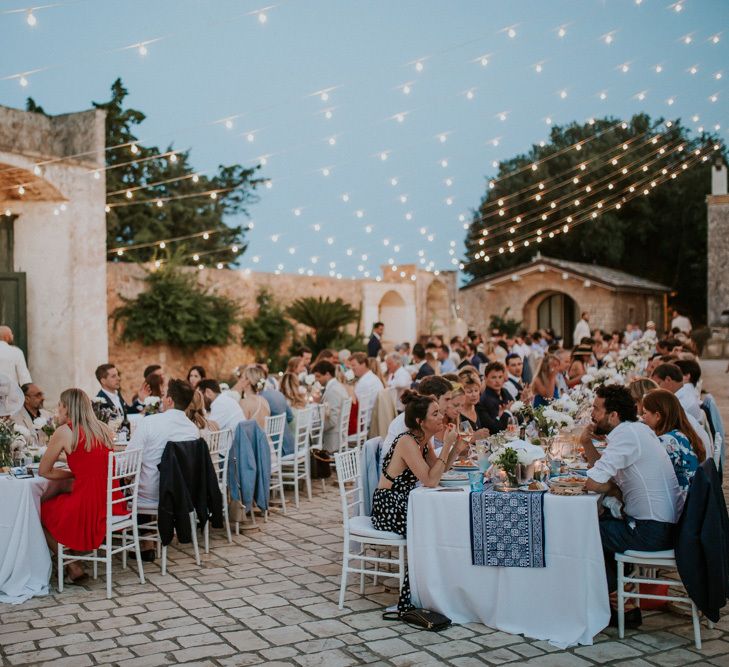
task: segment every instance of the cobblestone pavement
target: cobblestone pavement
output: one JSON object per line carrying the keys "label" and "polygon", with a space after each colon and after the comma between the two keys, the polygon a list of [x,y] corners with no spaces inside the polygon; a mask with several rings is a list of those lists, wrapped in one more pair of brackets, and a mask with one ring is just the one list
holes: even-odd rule
{"label": "cobblestone pavement", "polygon": [[[212,549],[200,569],[195,565],[189,545],[180,550],[171,547],[168,575],[161,577],[158,564],[146,564],[147,585],[140,585],[134,570],[115,567],[113,600],[106,600],[103,578],[16,606],[0,605],[0,665],[117,665],[126,667],[177,664],[221,665],[290,664],[306,667],[336,667],[361,664],[394,665],[451,665],[462,666],[520,664],[560,667],[606,664],[641,667],[695,664],[729,666],[729,613],[711,630],[702,625],[703,650],[694,650],[690,618],[666,613],[646,612],[641,630],[627,632],[624,641],[610,627],[595,638],[595,644],[562,651],[543,641],[533,641],[476,624],[455,626],[437,635],[380,619],[382,608],[395,602],[396,592],[369,586],[363,598],[352,584],[344,611],[337,608],[341,545],[341,514],[336,487],[330,481],[325,492],[316,484],[314,501],[303,500],[298,511],[291,507],[287,516],[272,514],[268,523],[259,522],[259,530],[235,536],[231,546],[220,531],[213,531]],[[723,372],[726,361],[706,365],[706,386],[720,397],[725,419],[729,424],[729,382]]]}

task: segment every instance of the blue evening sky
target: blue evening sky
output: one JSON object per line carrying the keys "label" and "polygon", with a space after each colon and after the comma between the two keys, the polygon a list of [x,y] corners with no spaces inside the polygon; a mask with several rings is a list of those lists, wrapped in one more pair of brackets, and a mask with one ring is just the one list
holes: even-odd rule
{"label": "blue evening sky", "polygon": [[[373,276],[390,260],[438,269],[455,269],[463,250],[463,216],[478,205],[494,162],[524,151],[549,135],[548,117],[555,124],[607,115],[626,118],[636,112],[681,119],[694,129],[719,127],[725,140],[729,126],[729,2],[725,0],[455,0],[285,0],[257,14],[266,5],[243,0],[71,0],[34,12],[38,25],[28,26],[26,13],[6,13],[29,5],[21,0],[0,0],[0,104],[22,108],[29,94],[52,115],[87,109],[91,100],[106,101],[111,82],[120,75],[130,91],[128,102],[148,115],[139,133],[141,141],[192,149],[192,164],[200,171],[231,163],[254,164],[261,155],[269,156],[261,174],[274,182],[250,212],[254,225],[241,268]],[[129,46],[158,38],[143,55]],[[15,74],[42,69],[27,76],[26,88]],[[330,88],[326,102],[316,92]],[[233,117],[230,130],[219,120]]]}

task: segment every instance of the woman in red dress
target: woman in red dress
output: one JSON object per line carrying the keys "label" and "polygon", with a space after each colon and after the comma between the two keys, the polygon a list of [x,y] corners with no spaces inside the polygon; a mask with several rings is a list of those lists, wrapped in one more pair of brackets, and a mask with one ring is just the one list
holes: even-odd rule
{"label": "woman in red dress", "polygon": [[[104,539],[106,531],[106,497],[108,466],[108,456],[112,452],[113,436],[108,427],[96,418],[89,397],[81,389],[71,388],[61,393],[56,420],[62,425],[55,431],[41,460],[39,470],[39,475],[52,480],[68,480],[70,490],[41,503],[41,520],[49,547],[56,554],[59,542],[67,549],[86,552],[98,548]],[[67,565],[67,574],[72,581],[77,581],[85,576],[84,568],[77,562]],[[54,463],[65,453],[70,470],[54,468]],[[115,515],[128,513],[122,502],[114,505]]]}

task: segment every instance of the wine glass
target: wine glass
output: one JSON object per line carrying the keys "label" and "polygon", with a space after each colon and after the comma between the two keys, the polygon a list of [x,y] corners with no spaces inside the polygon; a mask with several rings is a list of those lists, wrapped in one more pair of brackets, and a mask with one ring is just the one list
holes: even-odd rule
{"label": "wine glass", "polygon": [[468,445],[468,457],[472,459],[471,443],[474,434],[473,429],[469,421],[461,421],[458,426],[458,433],[459,437],[463,439]]}

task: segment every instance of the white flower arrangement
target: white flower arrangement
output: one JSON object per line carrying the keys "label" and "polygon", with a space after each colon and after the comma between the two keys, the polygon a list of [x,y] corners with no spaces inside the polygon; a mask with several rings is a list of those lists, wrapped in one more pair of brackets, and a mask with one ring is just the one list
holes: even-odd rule
{"label": "white flower arrangement", "polygon": [[160,404],[160,397],[154,396],[148,396],[144,399],[144,403],[145,407],[150,406],[156,406]]}
{"label": "white flower arrangement", "polygon": [[33,420],[33,425],[34,429],[38,430],[42,430],[43,427],[47,424],[47,420],[45,418],[41,416]]}
{"label": "white flower arrangement", "polygon": [[305,384],[310,387],[313,386],[316,381],[316,378],[314,374],[306,374],[304,378],[304,384]]}
{"label": "white flower arrangement", "polygon": [[346,382],[350,384],[356,381],[356,377],[353,370],[348,368],[344,372],[344,378]]}

